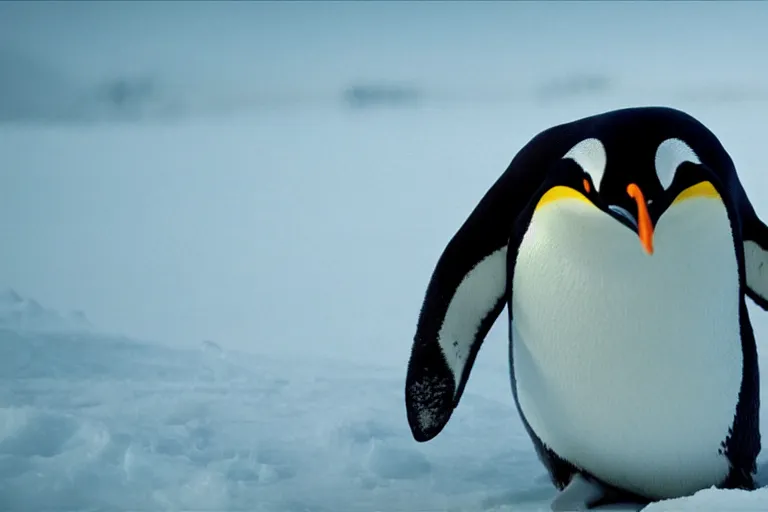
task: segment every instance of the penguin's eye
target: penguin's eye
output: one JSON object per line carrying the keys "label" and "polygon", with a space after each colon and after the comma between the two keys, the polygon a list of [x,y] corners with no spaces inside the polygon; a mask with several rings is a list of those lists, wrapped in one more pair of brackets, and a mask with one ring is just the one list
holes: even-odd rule
{"label": "penguin's eye", "polygon": [[665,190],[669,188],[674,179],[677,170],[680,165],[685,162],[690,162],[696,164],[701,163],[696,153],[682,140],[675,138],[669,138],[664,141],[658,146],[655,157],[655,169],[659,180],[662,186]]}
{"label": "penguin's eye", "polygon": [[600,185],[606,166],[606,153],[604,145],[599,139],[593,138],[589,138],[581,141],[571,148],[563,157],[563,159],[571,159],[578,165],[591,180],[591,184],[585,178],[584,185],[587,192],[591,191],[593,184],[595,190],[599,192]]}

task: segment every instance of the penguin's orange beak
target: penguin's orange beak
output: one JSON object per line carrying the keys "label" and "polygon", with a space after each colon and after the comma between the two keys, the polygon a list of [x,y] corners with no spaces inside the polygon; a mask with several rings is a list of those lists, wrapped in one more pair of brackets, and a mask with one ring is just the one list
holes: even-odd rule
{"label": "penguin's orange beak", "polygon": [[636,184],[633,183],[627,186],[627,194],[636,201],[638,217],[637,219],[638,227],[638,235],[641,243],[646,252],[650,255],[654,253],[653,246],[653,241],[654,229],[648,211],[646,202],[643,194],[641,190]]}

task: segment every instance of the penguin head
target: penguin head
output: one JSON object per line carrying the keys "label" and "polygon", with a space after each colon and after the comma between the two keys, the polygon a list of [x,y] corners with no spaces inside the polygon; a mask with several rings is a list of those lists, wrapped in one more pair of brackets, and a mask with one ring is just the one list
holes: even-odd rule
{"label": "penguin head", "polygon": [[555,163],[542,195],[536,204],[535,211],[549,202],[567,198],[582,200],[592,205],[636,233],[641,247],[649,256],[654,254],[654,234],[657,223],[669,209],[686,200],[703,197],[723,200],[718,190],[718,178],[710,169],[703,165],[696,153],[687,143],[678,138],[669,138],[658,144],[652,158],[639,159],[639,163],[624,155],[616,164],[612,163],[603,143],[598,138],[586,138],[577,143]]}

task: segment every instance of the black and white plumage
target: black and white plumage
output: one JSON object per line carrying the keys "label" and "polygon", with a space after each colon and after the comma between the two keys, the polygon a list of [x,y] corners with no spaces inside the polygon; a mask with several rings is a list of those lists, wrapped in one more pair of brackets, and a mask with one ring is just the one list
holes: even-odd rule
{"label": "black and white plumage", "polygon": [[768,310],[768,229],[755,214],[730,157],[714,134],[690,115],[665,107],[645,107],[617,110],[559,125],[540,133],[522,148],[445,248],[429,282],[411,352],[405,390],[408,420],[416,441],[428,441],[441,432],[461,398],[476,355],[491,326],[507,306],[510,338],[510,370],[514,400],[537,452],[558,490],[566,487],[576,476],[598,483],[604,490],[602,501],[625,498],[649,501],[686,495],[710,486],[751,488],[759,449],[759,376],[755,342],[746,305],[746,296]]}

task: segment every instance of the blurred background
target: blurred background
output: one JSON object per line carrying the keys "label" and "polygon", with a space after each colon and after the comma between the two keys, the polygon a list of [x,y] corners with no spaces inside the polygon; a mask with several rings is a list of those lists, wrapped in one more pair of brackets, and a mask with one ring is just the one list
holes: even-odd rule
{"label": "blurred background", "polygon": [[455,230],[521,147],[536,133],[554,124],[618,107],[655,104],[682,108],[707,123],[731,152],[758,211],[768,219],[763,126],[768,104],[768,73],[763,65],[768,44],[768,4],[759,2],[80,2],[0,2],[0,284],[57,311],[80,311],[78,318],[102,330],[169,344],[196,344],[205,339],[243,350],[327,355],[402,363],[407,355],[422,295],[438,256]]}

